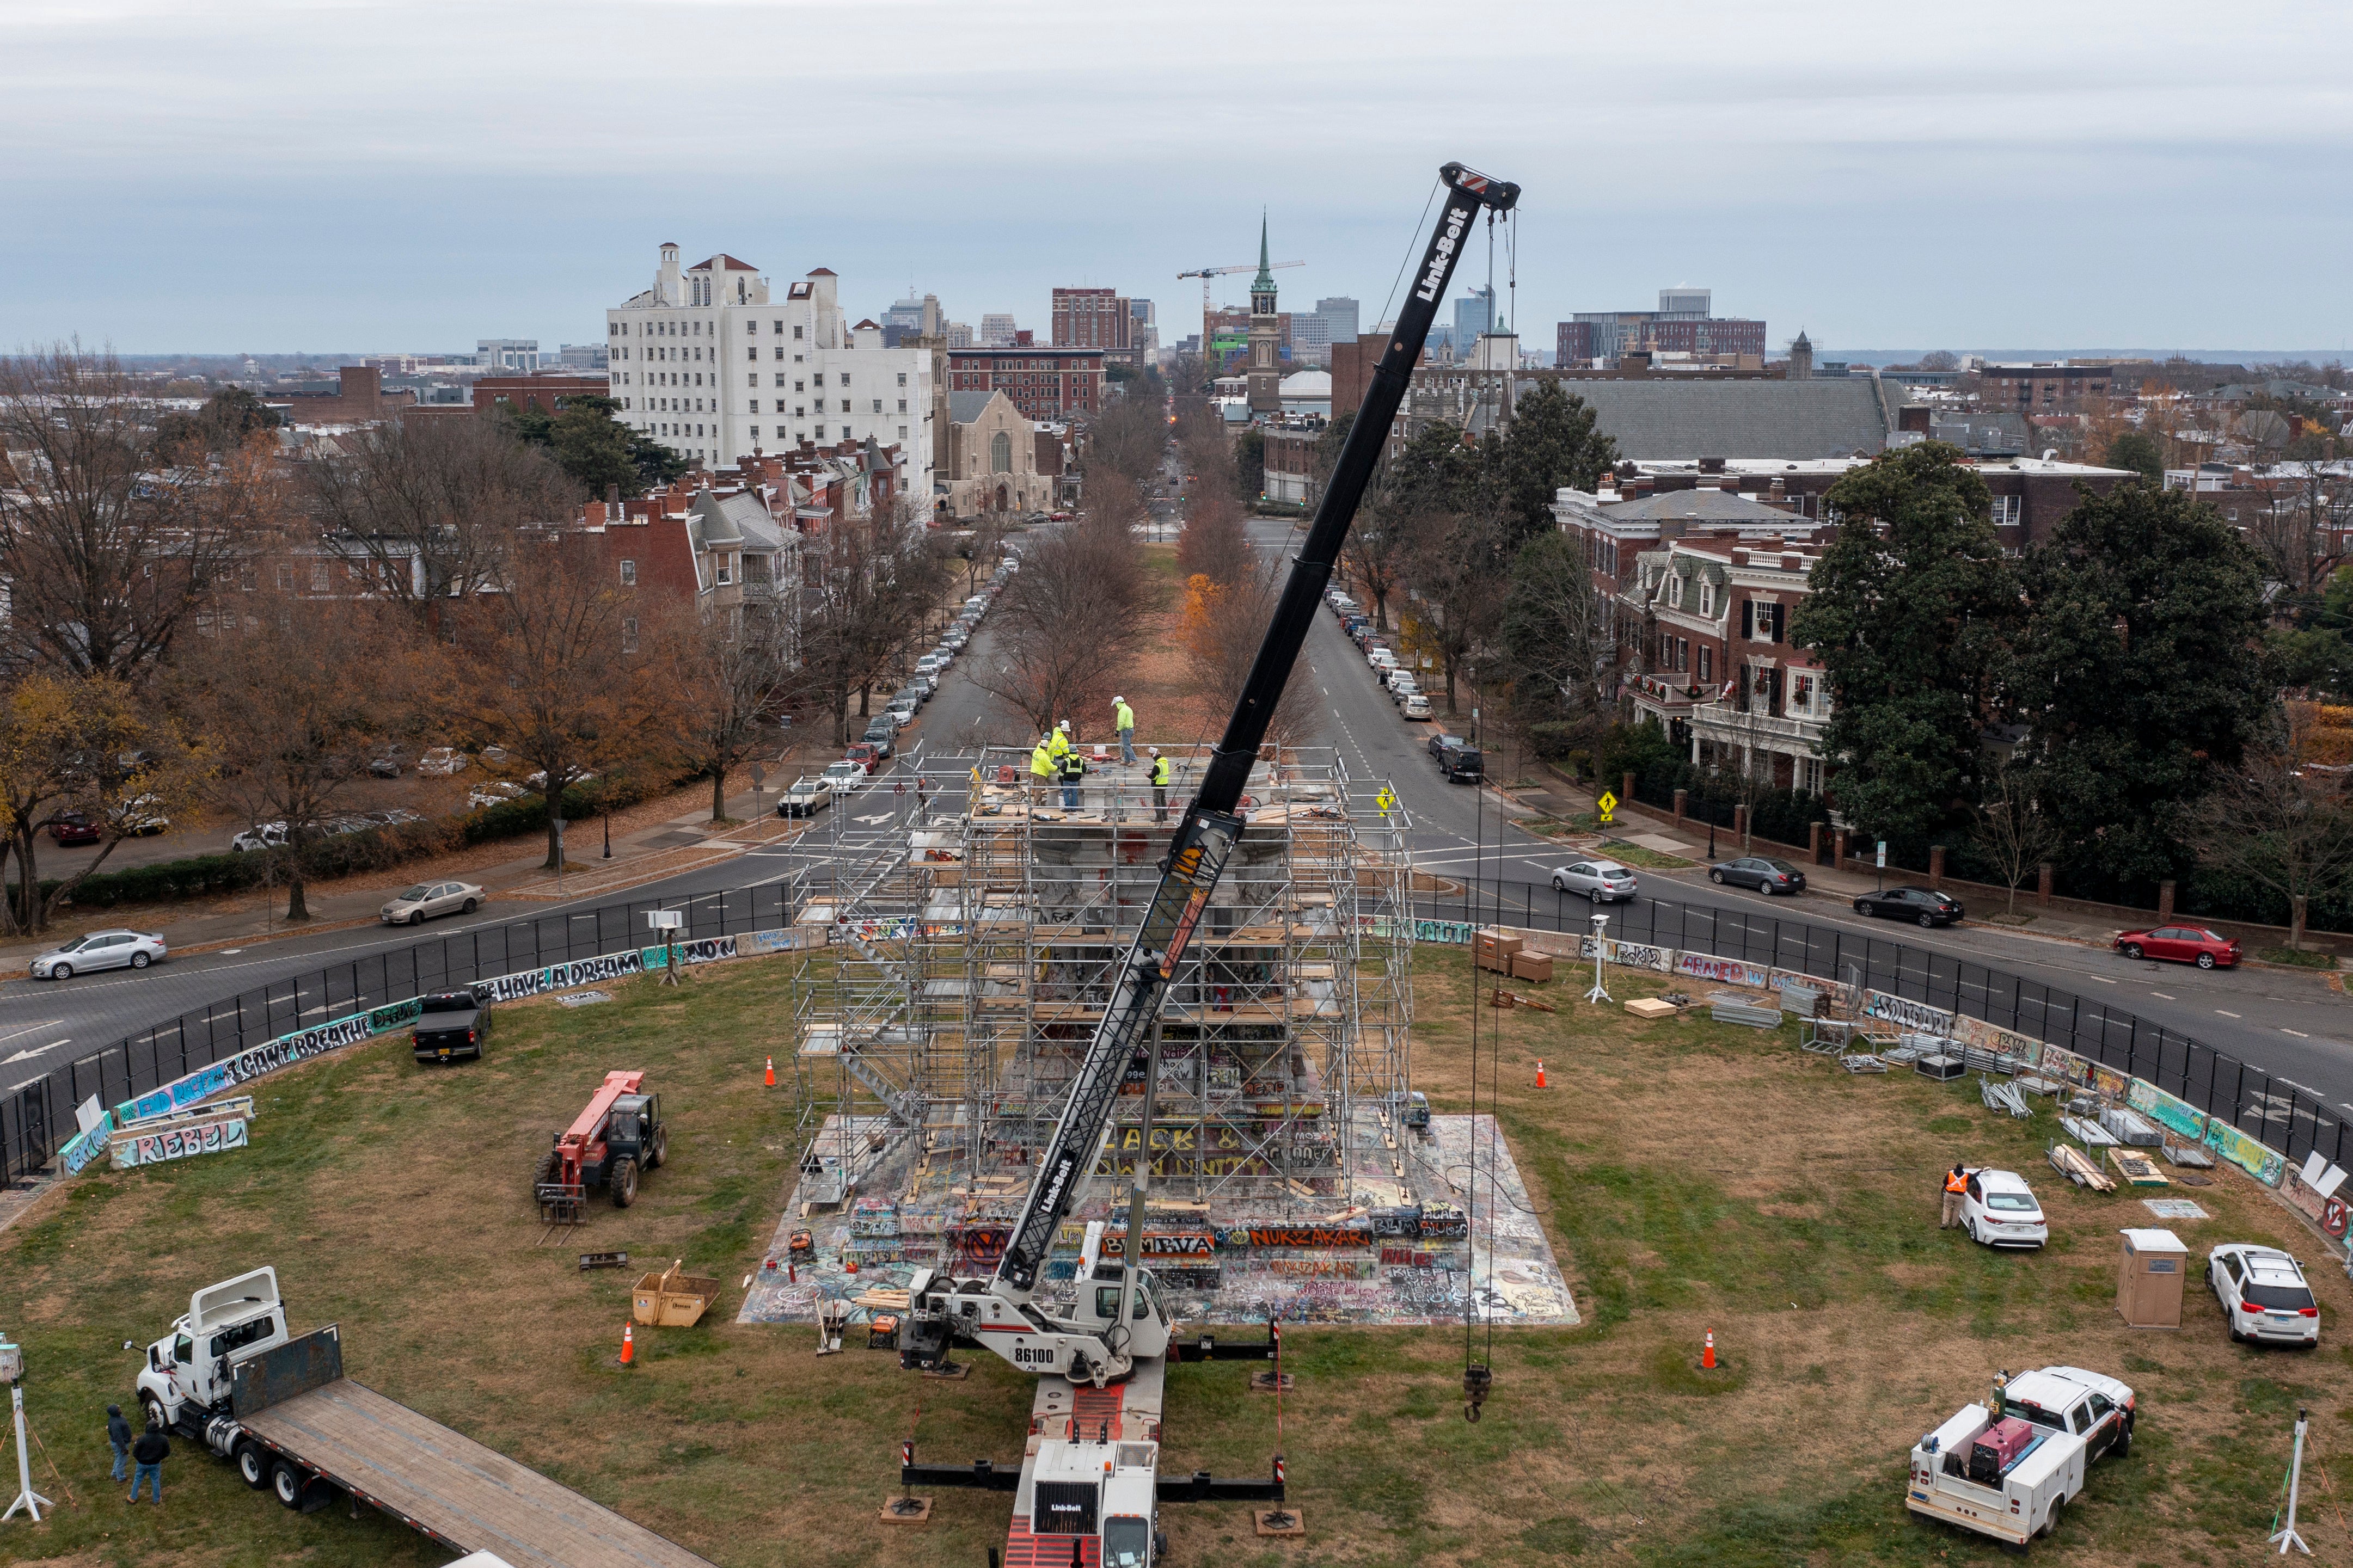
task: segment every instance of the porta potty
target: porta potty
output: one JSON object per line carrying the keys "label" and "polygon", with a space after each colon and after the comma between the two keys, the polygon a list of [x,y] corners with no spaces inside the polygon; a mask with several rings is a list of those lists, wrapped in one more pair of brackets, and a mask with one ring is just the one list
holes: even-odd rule
{"label": "porta potty", "polygon": [[2168,1229],[2128,1228],[2122,1231],[2123,1243],[2117,1283],[2116,1307],[2128,1327],[2178,1329],[2181,1326],[2183,1288],[2187,1273],[2187,1247]]}

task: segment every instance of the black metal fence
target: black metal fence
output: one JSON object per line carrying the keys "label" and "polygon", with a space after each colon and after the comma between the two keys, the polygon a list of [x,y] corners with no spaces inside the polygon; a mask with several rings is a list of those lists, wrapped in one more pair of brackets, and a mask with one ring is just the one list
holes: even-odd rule
{"label": "black metal fence", "polygon": [[2316,1096],[2240,1058],[2115,1005],[1959,958],[1873,935],[1746,910],[1696,906],[1658,900],[1599,908],[1542,883],[1493,882],[1473,886],[1461,898],[1416,900],[1418,916],[1589,933],[1592,914],[1608,913],[1609,938],[1709,953],[1860,984],[2040,1039],[2148,1081],[2298,1162],[2315,1149],[2337,1164],[2345,1163],[2345,1123]]}
{"label": "black metal fence", "polygon": [[678,940],[697,940],[783,927],[792,919],[791,885],[782,882],[545,915],[455,933],[272,981],[192,1010],[58,1067],[42,1078],[10,1088],[0,1100],[0,1184],[35,1173],[78,1129],[73,1108],[93,1095],[109,1108],[192,1071],[298,1029],[438,990],[650,943],[646,914],[659,908],[680,910],[684,920]]}

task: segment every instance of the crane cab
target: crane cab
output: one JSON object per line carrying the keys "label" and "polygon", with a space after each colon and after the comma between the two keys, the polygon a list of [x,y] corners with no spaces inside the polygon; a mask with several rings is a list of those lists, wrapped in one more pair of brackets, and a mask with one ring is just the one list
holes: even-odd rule
{"label": "crane cab", "polygon": [[1156,1443],[1084,1435],[1070,1440],[1047,1439],[1040,1442],[1022,1495],[1017,1495],[1016,1510],[1026,1514],[1031,1538],[1042,1542],[1034,1559],[1042,1563],[1082,1559],[1055,1552],[1057,1542],[1074,1537],[1094,1537],[1103,1568],[1149,1568],[1166,1552],[1166,1539],[1157,1529]]}
{"label": "crane cab", "polygon": [[1081,1279],[1068,1325],[1082,1333],[1090,1331],[1133,1360],[1156,1360],[1166,1353],[1172,1330],[1167,1311],[1153,1275],[1148,1270],[1141,1271],[1132,1300],[1125,1334],[1115,1331],[1124,1281],[1120,1267],[1097,1264],[1092,1273]]}

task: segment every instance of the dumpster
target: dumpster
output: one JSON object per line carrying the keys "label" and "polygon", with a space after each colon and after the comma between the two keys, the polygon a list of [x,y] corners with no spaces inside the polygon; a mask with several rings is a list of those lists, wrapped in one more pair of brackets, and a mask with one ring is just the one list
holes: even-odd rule
{"label": "dumpster", "polygon": [[633,1291],[632,1316],[636,1323],[645,1326],[690,1326],[698,1321],[715,1299],[721,1283],[714,1278],[685,1276],[681,1271],[682,1260],[676,1260],[668,1271],[641,1275]]}

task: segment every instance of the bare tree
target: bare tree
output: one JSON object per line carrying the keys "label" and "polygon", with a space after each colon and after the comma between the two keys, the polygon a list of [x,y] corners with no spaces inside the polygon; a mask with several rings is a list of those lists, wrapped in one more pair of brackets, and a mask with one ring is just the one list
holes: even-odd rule
{"label": "bare tree", "polygon": [[2063,838],[2056,824],[2036,807],[2029,784],[2030,774],[2021,764],[2007,762],[1989,770],[1984,799],[1977,808],[1977,820],[1972,829],[1972,842],[2002,878],[2009,892],[2006,912],[2015,915],[2015,893],[2020,885],[2063,846]]}
{"label": "bare tree", "polygon": [[1459,710],[1458,688],[1477,682],[1477,667],[1500,626],[1509,584],[1509,559],[1504,555],[1500,518],[1489,509],[1462,514],[1420,510],[1405,515],[1406,549],[1414,605],[1402,622],[1406,645],[1431,656],[1443,674],[1449,714]]}
{"label": "bare tree", "polygon": [[167,689],[174,706],[206,735],[220,762],[205,792],[213,805],[233,820],[253,828],[272,821],[284,824],[284,845],[269,850],[280,863],[288,888],[287,921],[307,921],[306,865],[385,737],[404,729],[426,686],[440,675],[465,680],[469,671],[443,671],[414,624],[385,601],[327,596],[311,592],[310,559],[298,555],[263,562],[259,584],[208,620],[202,634],[185,640]]}
{"label": "bare tree", "polygon": [[1176,557],[1178,569],[1187,577],[1200,575],[1217,583],[1239,582],[1251,570],[1250,553],[1241,506],[1226,487],[1200,489],[1189,499],[1186,521],[1177,537]]}
{"label": "bare tree", "polygon": [[375,580],[375,591],[426,620],[451,600],[462,600],[500,582],[504,552],[518,528],[560,526],[570,520],[579,489],[543,447],[523,444],[503,420],[457,416],[385,422],[356,435],[347,454],[322,458],[305,468],[313,518],[333,547],[365,565]]}
{"label": "bare tree", "polygon": [[923,633],[926,613],[938,595],[942,581],[940,562],[929,552],[924,530],[902,513],[887,511],[879,516],[854,516],[803,541],[801,655],[807,689],[833,718],[837,743],[846,739],[849,699],[858,698],[860,717],[867,716],[873,685]]}
{"label": "bare tree", "polygon": [[2249,746],[2238,771],[2228,776],[2207,800],[2197,821],[2195,841],[2203,862],[2225,873],[2256,881],[2286,897],[2290,907],[2290,949],[2302,950],[2310,901],[2337,894],[2353,883],[2353,802],[2348,794],[2348,770],[2314,761],[2316,718],[2310,704],[2291,701],[2274,711],[2265,741]]}
{"label": "bare tree", "polygon": [[1105,710],[1122,672],[1145,637],[1153,596],[1134,536],[1114,522],[1093,517],[1080,525],[1041,535],[1023,553],[1021,570],[1000,598],[1000,629],[989,658],[996,668],[975,669],[974,684],[1010,703],[1029,720],[1032,733],[1045,731],[1060,719]]}
{"label": "bare tree", "polygon": [[[1240,698],[1280,597],[1284,574],[1282,561],[1264,559],[1253,551],[1241,572],[1223,584],[1198,574],[1187,580],[1181,631],[1189,673],[1219,709],[1230,711]],[[1295,678],[1287,683],[1267,724],[1267,740],[1280,746],[1293,747],[1306,743],[1314,734],[1320,709],[1306,680]]]}
{"label": "bare tree", "polygon": [[150,404],[111,357],[63,346],[0,363],[0,571],[9,584],[6,651],[14,664],[37,663],[75,677],[95,674],[142,683],[243,552],[251,532],[282,521],[279,485],[266,443],[234,449],[217,461],[177,468],[158,438]]}
{"label": "bare tree", "polygon": [[1168,424],[1156,398],[1129,392],[1109,401],[1090,429],[1086,458],[1091,502],[1103,476],[1117,473],[1132,484],[1142,484],[1156,468],[1169,443]]}
{"label": "bare tree", "polygon": [[736,613],[699,613],[681,606],[668,611],[639,632],[651,647],[652,677],[664,694],[655,712],[664,751],[712,780],[712,822],[725,822],[725,781],[729,773],[774,740],[776,718],[797,679],[788,623],[778,605],[761,602],[744,605]]}
{"label": "bare tree", "polygon": [[630,599],[612,584],[589,539],[570,531],[528,531],[516,533],[496,555],[495,585],[478,592],[458,612],[454,640],[462,677],[440,683],[449,721],[534,771],[527,782],[542,795],[548,814],[546,869],[563,869],[561,797],[569,784],[633,760],[653,748],[649,731],[661,696],[642,675],[649,660],[640,651],[641,632]]}

